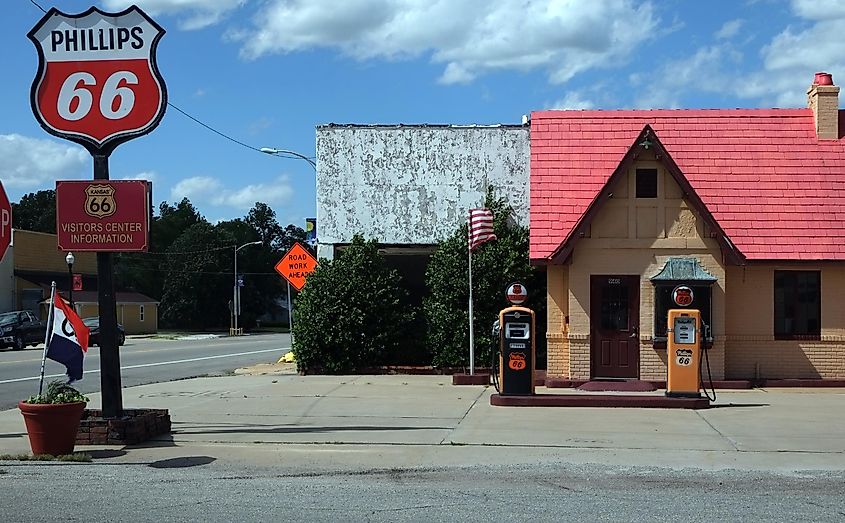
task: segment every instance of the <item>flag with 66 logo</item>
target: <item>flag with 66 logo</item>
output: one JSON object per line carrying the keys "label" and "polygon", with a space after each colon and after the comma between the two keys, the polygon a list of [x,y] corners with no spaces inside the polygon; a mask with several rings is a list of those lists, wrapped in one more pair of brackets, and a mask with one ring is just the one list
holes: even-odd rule
{"label": "flag with 66 logo", "polygon": [[41,126],[49,133],[81,144],[93,155],[108,155],[121,143],[149,132],[158,125],[166,109],[166,87],[154,60],[158,42],[165,31],[135,5],[119,13],[105,13],[94,6],[80,14],[68,15],[52,7],[28,34],[39,54],[39,68],[30,93],[32,109]]}

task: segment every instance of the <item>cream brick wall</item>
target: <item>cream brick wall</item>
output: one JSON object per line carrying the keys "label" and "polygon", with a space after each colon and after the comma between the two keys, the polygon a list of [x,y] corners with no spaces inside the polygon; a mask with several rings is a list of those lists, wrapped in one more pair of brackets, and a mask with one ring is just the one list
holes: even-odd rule
{"label": "cream brick wall", "polygon": [[640,341],[640,379],[644,380],[659,381],[665,381],[667,373],[666,369],[667,361],[667,353],[665,349],[655,349],[651,342]]}
{"label": "cream brick wall", "polygon": [[569,344],[566,338],[568,311],[568,266],[548,266],[547,274],[547,377],[569,377]]}
{"label": "cream brick wall", "polygon": [[590,358],[590,343],[589,336],[575,335],[570,334],[568,337],[570,354],[569,371],[569,378],[579,380],[587,380],[591,378]]}
{"label": "cream brick wall", "polygon": [[[726,377],[738,379],[771,378],[845,378],[845,299],[845,267],[832,264],[784,264],[762,266],[728,267],[727,278],[731,293],[727,302]],[[821,270],[821,339],[817,341],[774,340],[774,270]]]}
{"label": "cream brick wall", "polygon": [[[725,332],[725,299],[726,287],[725,268],[721,262],[721,251],[717,242],[711,238],[707,226],[683,198],[681,188],[651,155],[634,165],[628,174],[613,187],[613,197],[604,204],[592,224],[588,237],[577,240],[569,265],[564,267],[550,267],[548,275],[549,291],[549,329],[558,328],[561,315],[568,311],[569,321],[565,343],[549,340],[549,375],[579,379],[590,379],[590,281],[592,275],[638,275],[640,279],[639,301],[640,371],[642,379],[665,380],[665,350],[653,349],[654,301],[654,287],[649,279],[660,271],[671,256],[694,256],[718,281],[714,284],[712,300],[713,314],[711,320],[714,336]],[[654,168],[658,170],[658,199],[635,199],[635,172],[636,168]],[[724,341],[717,350],[710,351],[714,380],[724,377]],[[567,299],[564,305],[557,291],[563,284],[567,289]],[[568,375],[559,373],[568,362]]]}
{"label": "cream brick wall", "polygon": [[840,87],[831,85],[813,85],[807,90],[808,98],[808,105],[813,112],[817,136],[820,140],[835,140],[839,138],[839,105],[838,96]]}

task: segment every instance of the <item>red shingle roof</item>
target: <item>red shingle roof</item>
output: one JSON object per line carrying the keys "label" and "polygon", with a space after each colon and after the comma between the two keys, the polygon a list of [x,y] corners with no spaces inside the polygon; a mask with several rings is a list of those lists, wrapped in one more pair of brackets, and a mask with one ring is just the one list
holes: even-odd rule
{"label": "red shingle roof", "polygon": [[[544,111],[531,114],[530,226],[530,258],[535,261],[546,261],[570,234],[646,125],[650,127],[730,240],[748,260],[845,260],[845,139],[818,141],[815,134],[813,116],[809,109],[730,110],[574,111]],[[840,111],[840,131],[845,125],[845,111]]]}

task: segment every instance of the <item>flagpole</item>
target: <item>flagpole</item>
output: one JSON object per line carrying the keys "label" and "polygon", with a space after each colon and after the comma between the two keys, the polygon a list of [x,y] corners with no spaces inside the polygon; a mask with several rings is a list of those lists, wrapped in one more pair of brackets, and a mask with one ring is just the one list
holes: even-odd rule
{"label": "flagpole", "polygon": [[51,293],[48,311],[47,328],[45,334],[44,348],[41,363],[39,389],[39,396],[42,394],[46,359],[50,337],[53,328],[54,310],[54,303],[56,288],[56,282],[52,280],[51,287]]}
{"label": "flagpole", "polygon": [[469,275],[469,348],[470,370],[470,375],[474,375],[474,340],[473,317],[472,270],[472,256],[471,241],[468,237],[468,263],[469,269],[468,273]]}

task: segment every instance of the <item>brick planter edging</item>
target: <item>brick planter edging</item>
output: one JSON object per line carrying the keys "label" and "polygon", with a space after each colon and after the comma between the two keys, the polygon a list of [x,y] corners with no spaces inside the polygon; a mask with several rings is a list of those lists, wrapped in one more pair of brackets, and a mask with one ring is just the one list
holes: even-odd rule
{"label": "brick planter edging", "polygon": [[122,418],[103,418],[101,409],[85,409],[77,434],[76,445],[130,445],[144,442],[164,434],[171,434],[171,422],[168,409],[124,409]]}

